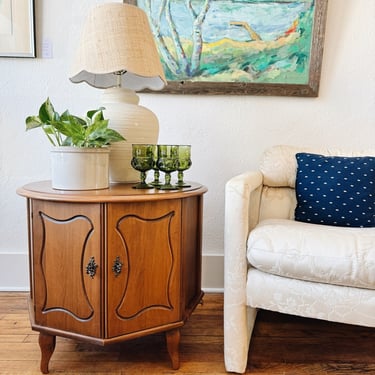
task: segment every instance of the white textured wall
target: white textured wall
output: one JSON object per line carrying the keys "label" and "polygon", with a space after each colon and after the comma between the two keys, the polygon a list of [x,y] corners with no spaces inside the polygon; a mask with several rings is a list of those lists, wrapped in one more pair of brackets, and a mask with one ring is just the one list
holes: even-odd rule
{"label": "white textured wall", "polygon": [[[328,17],[320,94],[318,98],[261,97],[251,96],[189,96],[146,94],[141,95],[141,103],[156,113],[160,122],[160,142],[191,143],[193,148],[193,166],[187,174],[188,178],[205,184],[209,190],[205,197],[203,250],[206,256],[203,281],[206,287],[222,287],[222,269],[224,206],[224,185],[229,178],[247,169],[256,167],[262,152],[273,144],[302,144],[310,146],[369,147],[374,145],[375,133],[375,0],[329,0]],[[42,101],[49,95],[58,110],[69,108],[72,112],[82,113],[100,104],[100,91],[84,84],[74,85],[68,79],[69,66],[85,14],[90,7],[104,1],[86,0],[74,1],[36,0],[37,53],[41,56],[42,42],[49,39],[53,48],[53,58],[22,59],[0,58],[0,192],[0,289],[21,289],[27,285],[28,279],[25,258],[27,247],[25,201],[14,193],[16,188],[28,182],[49,178],[49,144],[42,134],[24,131],[24,120],[27,115],[36,113]]]}

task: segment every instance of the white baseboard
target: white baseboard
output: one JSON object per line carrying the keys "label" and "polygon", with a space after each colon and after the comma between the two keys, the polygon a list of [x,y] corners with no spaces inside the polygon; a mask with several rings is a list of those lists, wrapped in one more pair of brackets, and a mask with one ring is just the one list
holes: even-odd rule
{"label": "white baseboard", "polygon": [[[0,291],[29,291],[28,253],[22,253],[0,252]],[[208,254],[209,255],[203,255],[202,262],[202,289],[207,293],[219,293],[223,292],[224,280],[224,256]]]}

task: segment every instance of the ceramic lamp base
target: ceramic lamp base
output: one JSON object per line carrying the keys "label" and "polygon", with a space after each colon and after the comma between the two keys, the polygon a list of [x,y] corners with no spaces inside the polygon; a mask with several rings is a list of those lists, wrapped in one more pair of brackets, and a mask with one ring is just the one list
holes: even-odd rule
{"label": "ceramic lamp base", "polygon": [[126,138],[126,142],[119,142],[111,145],[111,149],[109,166],[110,182],[134,182],[139,181],[139,173],[131,167],[132,151],[132,144],[155,144],[158,142],[159,128],[158,120],[154,113],[146,108],[139,105],[139,97],[134,91],[122,88],[111,88],[104,91],[102,99],[102,103],[105,108],[104,113],[105,117],[109,119],[109,126],[120,133]]}

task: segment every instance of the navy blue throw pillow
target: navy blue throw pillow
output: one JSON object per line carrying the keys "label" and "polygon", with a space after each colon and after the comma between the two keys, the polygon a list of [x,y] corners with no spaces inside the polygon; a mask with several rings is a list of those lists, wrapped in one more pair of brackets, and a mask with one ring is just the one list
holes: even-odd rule
{"label": "navy blue throw pillow", "polygon": [[349,157],[327,156],[305,153],[296,153],[297,162],[296,191],[297,205],[295,211],[295,220],[310,223],[340,226],[357,227],[375,227],[375,157],[368,156],[360,157]]}

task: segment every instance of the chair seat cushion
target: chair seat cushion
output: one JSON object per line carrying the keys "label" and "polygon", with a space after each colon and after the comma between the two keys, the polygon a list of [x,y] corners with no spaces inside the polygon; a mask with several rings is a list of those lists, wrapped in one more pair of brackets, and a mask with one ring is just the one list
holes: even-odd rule
{"label": "chair seat cushion", "polygon": [[351,228],[330,226],[300,222],[286,219],[269,219],[261,222],[251,232],[248,239],[247,250],[248,260],[252,266],[264,272],[286,277],[317,282],[356,287],[371,289],[375,289],[375,228]]}

